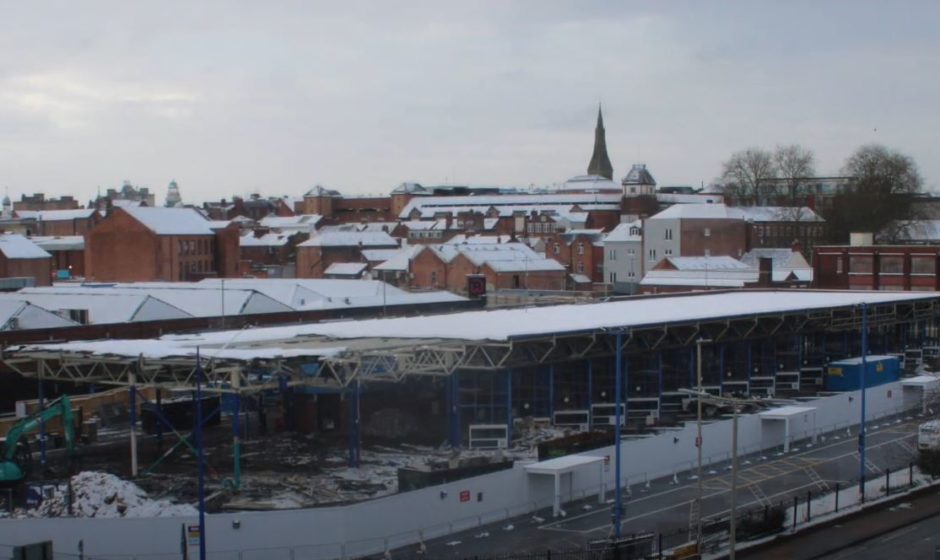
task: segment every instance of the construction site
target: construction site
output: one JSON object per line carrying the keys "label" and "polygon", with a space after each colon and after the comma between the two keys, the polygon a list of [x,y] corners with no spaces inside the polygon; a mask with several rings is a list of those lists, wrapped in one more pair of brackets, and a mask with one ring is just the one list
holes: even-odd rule
{"label": "construction site", "polygon": [[[293,325],[171,335],[150,339],[28,343],[4,349],[4,363],[36,390],[36,398],[21,401],[3,430],[67,401],[69,413],[42,418],[27,436],[29,451],[9,460],[24,462],[20,479],[10,473],[5,509],[11,517],[96,516],[192,515],[199,497],[197,456],[205,456],[205,510],[212,513],[333,508],[444,485],[611,445],[617,424],[625,441],[637,441],[678,430],[696,418],[691,390],[750,399],[747,411],[785,422],[765,422],[763,439],[783,448],[797,435],[783,409],[813,410],[813,400],[859,387],[834,383],[829,367],[860,356],[865,337],[869,355],[890,357],[899,367],[886,369],[876,383],[899,382],[898,406],[916,407],[936,381],[930,374],[940,353],[938,323],[940,298],[933,294],[759,290],[632,298],[608,302]],[[83,484],[105,486],[125,506],[88,505],[66,481],[79,472]],[[722,420],[728,411],[710,403],[704,408],[707,422]],[[147,494],[142,506],[135,501],[138,490],[117,488],[128,481]]]}

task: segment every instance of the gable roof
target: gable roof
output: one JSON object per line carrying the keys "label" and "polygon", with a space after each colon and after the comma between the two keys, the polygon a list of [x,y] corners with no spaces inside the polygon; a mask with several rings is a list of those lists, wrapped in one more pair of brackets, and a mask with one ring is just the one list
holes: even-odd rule
{"label": "gable roof", "polygon": [[398,247],[397,241],[385,232],[379,231],[365,231],[361,232],[353,231],[324,231],[314,236],[299,245],[301,247],[317,246],[324,247],[337,247],[352,246],[375,247]]}
{"label": "gable roof", "polygon": [[40,259],[51,258],[50,254],[27,238],[18,234],[5,234],[0,236],[0,250],[7,259]]}
{"label": "gable roof", "polygon": [[157,235],[214,235],[210,221],[206,220],[200,213],[191,208],[128,207],[119,209],[126,213]]}
{"label": "gable roof", "polygon": [[28,210],[16,210],[15,215],[22,219],[34,219],[38,221],[68,221],[78,219],[85,219],[91,217],[95,211],[94,207],[85,209],[51,210],[34,211]]}

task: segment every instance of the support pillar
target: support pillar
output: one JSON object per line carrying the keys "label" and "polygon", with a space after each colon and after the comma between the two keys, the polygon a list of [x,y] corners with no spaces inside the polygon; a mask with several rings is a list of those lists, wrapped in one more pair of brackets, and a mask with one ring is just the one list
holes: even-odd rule
{"label": "support pillar", "polygon": [[138,475],[138,465],[137,442],[136,432],[137,416],[136,381],[136,371],[130,371],[128,375],[129,383],[129,425],[131,465],[131,476],[136,478]]}
{"label": "support pillar", "polygon": [[550,365],[548,369],[548,413],[551,425],[554,425],[554,366]]}
{"label": "support pillar", "polygon": [[554,482],[553,514],[553,517],[558,517],[561,513],[561,495],[560,478],[560,474],[556,472],[553,476]]}
{"label": "support pillar", "polygon": [[512,383],[513,373],[511,369],[507,369],[506,372],[506,412],[507,434],[507,447],[512,447],[513,427],[512,402]]}
{"label": "support pillar", "polygon": [[461,444],[460,438],[461,432],[460,425],[459,402],[459,374],[456,372],[446,378],[445,387],[445,404],[447,411],[448,439],[449,444],[454,448],[459,448]]}
{"label": "support pillar", "polygon": [[232,400],[231,422],[233,441],[233,482],[234,490],[238,491],[240,488],[240,457],[241,453],[240,442],[240,387],[241,371],[237,369],[231,373],[231,385],[234,392]]}
{"label": "support pillar", "polygon": [[41,359],[39,362],[38,389],[39,423],[40,464],[43,472],[45,471],[46,463],[46,439],[45,422],[41,413],[45,408],[45,401],[43,381],[43,375],[45,364]]}
{"label": "support pillar", "polygon": [[[162,404],[162,389],[157,386],[155,398],[158,417],[163,417]],[[162,451],[163,445],[163,422],[156,422],[156,428],[157,432],[156,437],[158,445],[158,449]]]}
{"label": "support pillar", "polygon": [[590,430],[593,425],[593,415],[592,411],[593,399],[593,370],[592,363],[589,358],[587,361],[587,399],[588,423],[588,427]]}
{"label": "support pillar", "polygon": [[622,468],[621,447],[621,414],[622,392],[622,334],[616,334],[615,366],[615,424],[614,428],[615,448],[615,472],[614,481],[615,485],[614,508],[614,538],[619,540],[621,533],[622,503],[621,490],[621,472]]}
{"label": "support pillar", "polygon": [[723,381],[725,374],[725,355],[726,345],[722,343],[719,347],[719,369],[718,374],[719,390],[719,394],[723,396]]}
{"label": "support pillar", "polygon": [[360,409],[359,405],[360,389],[359,381],[357,380],[354,387],[347,389],[348,403],[349,407],[348,416],[348,444],[349,454],[348,461],[349,467],[356,468],[360,466]]}

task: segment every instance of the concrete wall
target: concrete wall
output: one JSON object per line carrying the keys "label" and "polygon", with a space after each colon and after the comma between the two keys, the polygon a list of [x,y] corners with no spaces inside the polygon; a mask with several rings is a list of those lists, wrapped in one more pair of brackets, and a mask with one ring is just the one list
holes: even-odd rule
{"label": "concrete wall", "polygon": [[[548,507],[552,500],[553,483],[550,476],[526,474],[521,464],[512,469],[452,483],[342,507],[208,515],[207,543],[211,558],[239,558],[238,551],[245,551],[240,558],[256,559],[325,558],[370,554],[412,543]],[[195,523],[193,518],[113,519],[60,519],[3,520],[0,524],[0,543],[17,544],[53,539],[57,552],[75,552],[79,539],[84,539],[86,555],[134,556],[140,558],[179,554],[182,523]],[[682,429],[647,438],[625,442],[622,446],[623,480],[631,484],[693,468],[696,459],[694,423]],[[811,437],[814,432],[828,432],[856,424],[859,414],[860,399],[858,393],[845,393],[805,403],[817,408],[815,428],[808,422],[790,427],[794,439]],[[755,415],[739,417],[739,453],[748,453],[782,444],[775,422],[763,421]],[[900,381],[868,390],[867,412],[870,420],[902,411],[904,399]],[[731,420],[723,420],[703,426],[703,454],[708,462],[724,461],[730,457]],[[597,493],[597,467],[589,466],[561,484],[567,499]],[[613,459],[604,474],[606,488],[613,488]],[[613,456],[612,446],[585,453],[594,456]],[[240,521],[240,528],[234,528],[233,521]]]}

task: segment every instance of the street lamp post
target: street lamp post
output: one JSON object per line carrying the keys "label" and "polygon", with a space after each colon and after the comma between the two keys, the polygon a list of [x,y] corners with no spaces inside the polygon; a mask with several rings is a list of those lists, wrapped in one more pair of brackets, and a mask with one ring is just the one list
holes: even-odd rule
{"label": "street lamp post", "polygon": [[738,408],[742,405],[756,402],[751,400],[712,395],[701,391],[695,391],[680,389],[683,393],[696,396],[699,401],[707,401],[723,405],[732,405],[732,462],[731,467],[732,471],[731,486],[731,503],[729,527],[729,560],[735,560],[736,536],[736,524],[737,502],[736,498],[738,462],[737,458],[738,414]]}
{"label": "street lamp post", "polygon": [[[702,503],[704,491],[703,488],[703,462],[702,458],[703,450],[702,427],[702,399],[697,398],[697,434],[695,443],[697,448],[697,486],[695,538],[697,544],[701,545],[702,531]],[[699,394],[703,393],[702,356],[702,343],[711,343],[711,340],[700,339],[696,340],[697,352],[697,391]]]}

